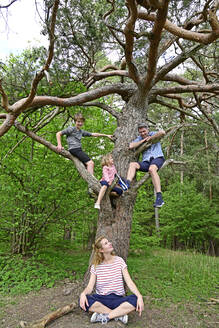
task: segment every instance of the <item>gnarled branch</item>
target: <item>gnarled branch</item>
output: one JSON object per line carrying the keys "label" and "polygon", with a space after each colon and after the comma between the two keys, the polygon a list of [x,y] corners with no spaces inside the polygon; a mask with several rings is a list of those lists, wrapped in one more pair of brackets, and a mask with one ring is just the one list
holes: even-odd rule
{"label": "gnarled branch", "polygon": [[129,17],[128,19],[124,30],[126,42],[125,47],[125,55],[127,67],[128,67],[129,75],[133,80],[136,84],[138,84],[140,80],[139,75],[137,68],[133,62],[133,58],[134,38],[134,33],[135,25],[137,17],[137,9],[136,4],[134,0],[127,0],[127,2],[126,2],[129,12]]}
{"label": "gnarled branch", "polygon": [[[216,40],[219,36],[219,25],[216,14],[212,12],[208,15],[210,15],[210,23],[213,28],[214,28],[211,33],[200,33],[192,31],[179,27],[171,22],[167,19],[166,20],[164,26],[165,29],[172,34],[178,37],[188,40],[197,42],[206,45],[211,43]],[[140,10],[138,13],[138,17],[145,20],[150,21],[155,21],[156,19],[156,15],[152,14],[148,14],[144,11]]]}
{"label": "gnarled branch", "polygon": [[153,29],[151,34],[150,41],[149,56],[146,76],[143,78],[142,83],[142,87],[147,90],[149,90],[152,85],[152,81],[155,75],[157,62],[158,58],[158,49],[160,42],[161,38],[161,34],[167,17],[169,0],[163,0],[163,5],[158,11]]}
{"label": "gnarled branch", "polygon": [[99,183],[95,177],[88,172],[82,162],[77,159],[76,157],[72,156],[70,152],[65,150],[63,150],[60,152],[58,151],[56,146],[51,143],[43,138],[37,135],[32,131],[29,130],[18,122],[16,121],[15,120],[14,126],[20,131],[39,143],[42,144],[49,149],[54,152],[72,161],[77,169],[82,178],[91,186],[93,190],[97,193],[99,192],[100,187]]}

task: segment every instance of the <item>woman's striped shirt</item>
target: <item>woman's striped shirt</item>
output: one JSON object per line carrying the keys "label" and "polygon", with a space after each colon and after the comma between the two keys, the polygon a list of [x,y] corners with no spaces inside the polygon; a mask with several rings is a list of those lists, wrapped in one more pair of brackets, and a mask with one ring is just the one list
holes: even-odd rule
{"label": "woman's striped shirt", "polygon": [[117,256],[115,256],[113,263],[107,264],[102,263],[98,265],[97,265],[95,269],[93,264],[91,268],[90,272],[96,275],[96,293],[100,295],[107,295],[113,293],[114,293],[118,295],[124,295],[125,293],[123,279],[122,270],[127,266],[125,262],[121,257]]}

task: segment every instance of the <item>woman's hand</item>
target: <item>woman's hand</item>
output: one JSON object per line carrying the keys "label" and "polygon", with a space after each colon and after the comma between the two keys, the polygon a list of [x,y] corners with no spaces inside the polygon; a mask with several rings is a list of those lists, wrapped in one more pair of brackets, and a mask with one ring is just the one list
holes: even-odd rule
{"label": "woman's hand", "polygon": [[86,295],[82,292],[80,296],[80,306],[85,312],[86,310],[86,306],[85,305],[89,306],[87,305],[89,305],[88,302]]}
{"label": "woman's hand", "polygon": [[140,312],[139,313],[139,316],[141,316],[141,314],[144,309],[144,304],[143,299],[141,294],[139,297],[138,295],[137,302],[136,311]]}

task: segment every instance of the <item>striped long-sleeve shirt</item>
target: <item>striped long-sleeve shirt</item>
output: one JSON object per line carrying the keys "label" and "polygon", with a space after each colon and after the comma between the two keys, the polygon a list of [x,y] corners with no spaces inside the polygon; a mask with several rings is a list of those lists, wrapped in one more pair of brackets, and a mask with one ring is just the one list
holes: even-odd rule
{"label": "striped long-sleeve shirt", "polygon": [[95,269],[93,264],[91,268],[90,272],[96,275],[96,293],[100,295],[107,295],[113,293],[117,294],[118,295],[124,295],[125,293],[123,279],[122,270],[127,267],[126,263],[124,261],[121,257],[115,256],[114,261],[113,263],[107,264],[102,263],[98,265],[97,265]]}

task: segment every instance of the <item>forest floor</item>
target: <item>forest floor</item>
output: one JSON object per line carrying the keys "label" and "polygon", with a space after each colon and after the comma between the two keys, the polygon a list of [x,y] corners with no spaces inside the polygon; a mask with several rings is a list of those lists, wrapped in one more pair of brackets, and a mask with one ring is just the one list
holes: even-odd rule
{"label": "forest floor", "polygon": [[[184,303],[172,304],[162,299],[155,300],[145,295],[144,299],[145,309],[140,318],[136,312],[129,315],[129,320],[128,327],[133,328],[198,328],[214,328],[219,326],[219,318],[217,317],[218,311],[217,305],[211,304],[201,300],[197,303]],[[19,323],[23,321],[30,323],[37,320],[61,307],[77,300],[77,295],[79,295],[81,288],[79,283],[71,283],[67,280],[59,283],[53,288],[43,288],[37,292],[32,292],[26,295],[18,296],[10,296],[4,297],[0,296],[0,328],[16,328],[20,327]],[[90,315],[77,308],[70,313],[62,317],[57,319],[47,326],[51,328],[72,328],[101,327],[100,323],[90,324]],[[121,322],[111,321],[106,326],[110,328],[114,328],[125,327]]]}

